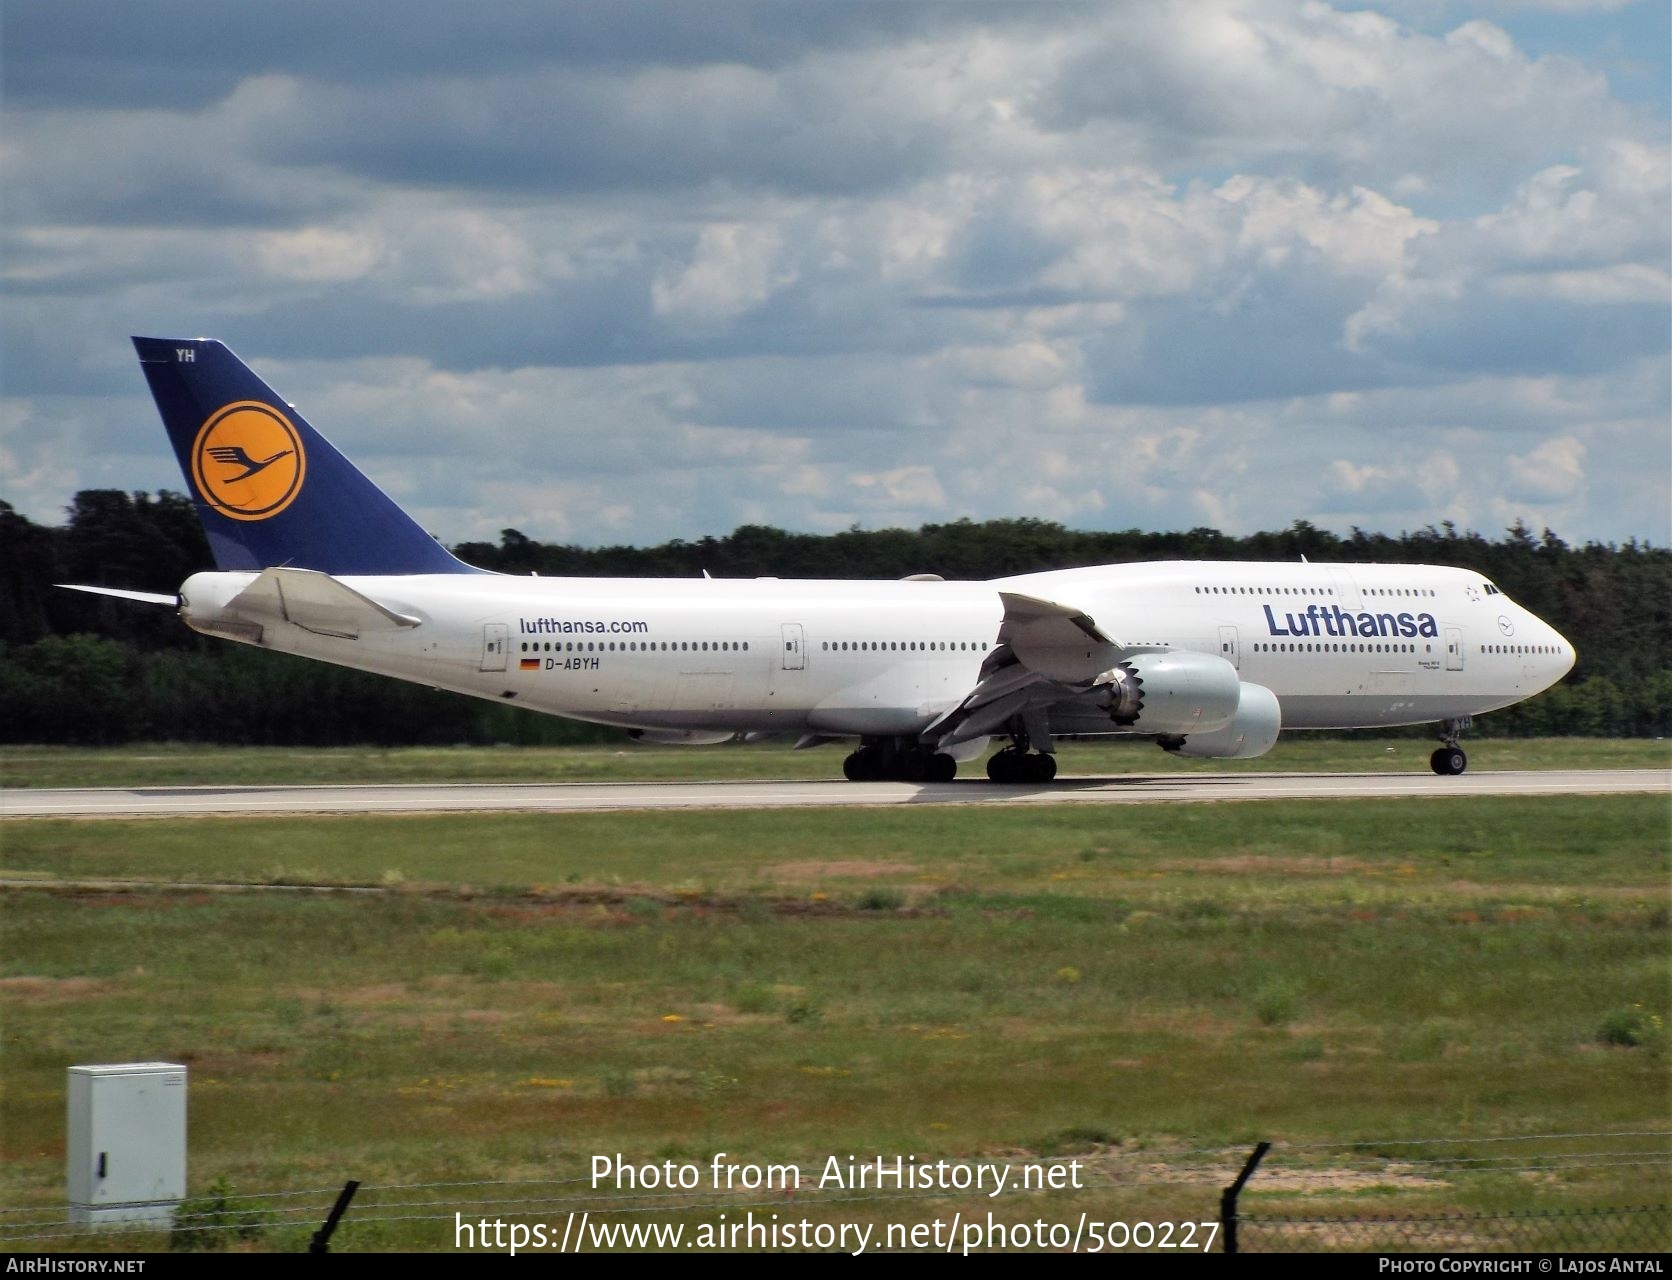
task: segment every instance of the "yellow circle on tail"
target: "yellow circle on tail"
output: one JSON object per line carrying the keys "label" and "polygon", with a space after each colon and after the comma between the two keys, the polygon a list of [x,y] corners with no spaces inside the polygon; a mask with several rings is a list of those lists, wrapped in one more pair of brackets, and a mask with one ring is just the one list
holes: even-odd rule
{"label": "yellow circle on tail", "polygon": [[193,482],[202,498],[221,514],[236,520],[259,521],[283,512],[302,490],[307,461],[299,432],[283,414],[266,403],[247,401],[228,404],[209,416],[196,437],[191,456]]}

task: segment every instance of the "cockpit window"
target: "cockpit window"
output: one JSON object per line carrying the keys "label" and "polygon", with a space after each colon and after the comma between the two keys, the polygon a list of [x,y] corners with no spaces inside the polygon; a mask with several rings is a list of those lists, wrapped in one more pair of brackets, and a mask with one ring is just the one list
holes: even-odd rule
{"label": "cockpit window", "polygon": [[1487,595],[1498,595],[1502,593],[1496,586],[1489,582],[1484,582],[1484,589]]}

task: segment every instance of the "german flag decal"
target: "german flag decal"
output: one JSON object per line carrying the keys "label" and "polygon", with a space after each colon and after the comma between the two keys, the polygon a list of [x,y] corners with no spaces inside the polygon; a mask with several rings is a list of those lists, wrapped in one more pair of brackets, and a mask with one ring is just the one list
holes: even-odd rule
{"label": "german flag decal", "polygon": [[522,658],[519,663],[520,669],[526,671],[537,670],[540,664],[539,659],[533,658]]}

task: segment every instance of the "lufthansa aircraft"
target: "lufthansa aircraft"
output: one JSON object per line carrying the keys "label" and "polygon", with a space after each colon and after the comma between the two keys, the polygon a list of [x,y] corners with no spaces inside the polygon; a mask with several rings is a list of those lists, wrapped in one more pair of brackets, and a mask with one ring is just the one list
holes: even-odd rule
{"label": "lufthansa aircraft", "polygon": [[715,743],[739,734],[797,734],[800,745],[858,739],[843,768],[847,778],[945,781],[996,737],[1006,744],[986,762],[993,781],[1040,783],[1055,777],[1053,735],[1144,734],[1180,756],[1254,758],[1271,749],[1281,729],[1340,729],[1438,722],[1442,744],[1430,761],[1436,773],[1460,774],[1467,765],[1457,737],[1475,715],[1514,704],[1552,685],[1574,666],[1574,649],[1564,637],[1469,569],[1412,565],[1215,562],[1135,563],[1052,571],[982,582],[948,582],[929,574],[898,581],[674,580],[513,577],[481,571],[456,560],[219,341],[135,338],[137,353],[208,536],[218,570],[191,575],[176,597],[89,587],[80,589],[176,607],[188,626],[207,634],[572,718],[622,727],[646,742]]}

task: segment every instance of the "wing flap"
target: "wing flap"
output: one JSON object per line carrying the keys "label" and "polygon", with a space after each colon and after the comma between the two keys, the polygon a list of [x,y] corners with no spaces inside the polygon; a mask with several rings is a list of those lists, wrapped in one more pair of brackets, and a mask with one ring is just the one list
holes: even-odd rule
{"label": "wing flap", "polygon": [[1102,630],[1086,611],[1074,605],[1016,592],[999,592],[1004,613],[998,633],[998,643],[983,664],[978,684],[958,703],[926,729],[923,736],[943,750],[1002,730],[1012,720],[1032,721],[1028,735],[1043,739],[1049,731],[1044,721],[1045,707],[1075,696],[1120,660],[1121,644]]}

